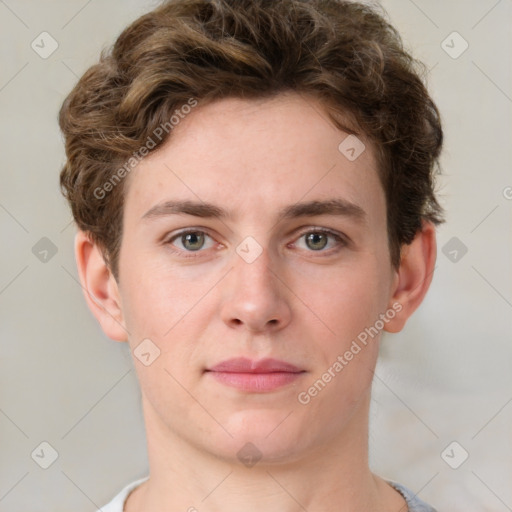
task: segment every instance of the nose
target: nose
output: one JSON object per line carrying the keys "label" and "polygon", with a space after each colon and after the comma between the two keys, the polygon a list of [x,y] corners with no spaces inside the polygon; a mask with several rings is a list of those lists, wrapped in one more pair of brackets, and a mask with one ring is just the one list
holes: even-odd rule
{"label": "nose", "polygon": [[254,333],[275,331],[283,328],[290,322],[291,312],[288,300],[290,293],[285,283],[284,276],[280,274],[278,265],[272,262],[265,248],[262,253],[253,261],[249,263],[237,254],[234,255],[233,269],[228,274],[223,295],[224,299],[221,308],[221,318],[231,328],[248,330]]}

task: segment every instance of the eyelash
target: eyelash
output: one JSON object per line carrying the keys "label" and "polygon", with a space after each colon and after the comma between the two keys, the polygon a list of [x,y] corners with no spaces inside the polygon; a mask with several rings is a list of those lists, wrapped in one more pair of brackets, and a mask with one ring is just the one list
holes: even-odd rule
{"label": "eyelash", "polygon": [[[304,231],[299,234],[297,240],[311,233],[315,233],[327,235],[335,239],[339,247],[332,248],[324,251],[323,249],[317,251],[311,250],[307,252],[316,253],[314,252],[330,255],[335,252],[348,245],[346,239],[335,232],[324,228],[311,228]],[[172,242],[181,237],[188,234],[192,234],[203,233],[212,239],[214,238],[205,231],[201,229],[189,229],[182,231],[175,234],[163,243],[171,248]],[[186,258],[194,258],[199,257],[199,253],[206,251],[202,249],[195,251],[169,249],[174,253]]]}

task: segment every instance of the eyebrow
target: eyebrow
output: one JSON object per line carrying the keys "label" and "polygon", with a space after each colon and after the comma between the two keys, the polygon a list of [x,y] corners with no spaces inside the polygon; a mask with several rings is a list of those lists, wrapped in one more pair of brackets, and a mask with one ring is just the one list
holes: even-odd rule
{"label": "eyebrow", "polygon": [[[367,214],[361,207],[344,199],[336,198],[325,200],[317,200],[293,204],[282,208],[278,213],[277,217],[278,221],[291,219],[300,217],[326,215],[348,217],[360,222],[367,220]],[[235,214],[231,211],[210,203],[204,202],[198,202],[187,200],[168,200],[154,206],[143,215],[142,220],[172,215],[184,214],[204,218],[233,219]]]}

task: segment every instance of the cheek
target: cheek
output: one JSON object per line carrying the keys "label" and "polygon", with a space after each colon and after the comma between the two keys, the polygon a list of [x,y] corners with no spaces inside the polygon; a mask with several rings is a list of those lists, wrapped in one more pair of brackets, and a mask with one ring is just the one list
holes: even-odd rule
{"label": "cheek", "polygon": [[297,294],[307,306],[308,315],[323,326],[322,331],[332,340],[334,344],[343,346],[354,338],[366,327],[373,324],[387,304],[386,288],[384,284],[378,284],[383,279],[376,261],[370,259],[366,262],[362,260],[356,265],[343,265],[321,268],[309,273],[306,279],[303,275],[296,283]]}
{"label": "cheek", "polygon": [[122,283],[123,311],[127,327],[134,342],[141,337],[146,337],[159,339],[174,325],[175,319],[184,303],[179,282],[165,280],[158,269],[150,258],[132,251],[126,246],[122,269],[124,279]]}
{"label": "cheek", "polygon": [[[321,392],[314,401],[319,413],[333,418],[333,425],[346,420],[342,412],[349,410],[359,402],[363,393],[370,388],[378,354],[380,330],[375,331],[375,324],[380,314],[385,312],[387,303],[384,288],[376,288],[380,274],[379,266],[374,262],[370,264],[341,268],[325,277],[311,276],[316,285],[306,296],[308,306],[322,321],[322,332],[327,334],[315,337],[315,373],[309,384],[315,386],[319,379],[326,384],[324,389],[319,382]],[[305,329],[309,329],[310,321],[304,317]]]}
{"label": "cheek", "polygon": [[155,341],[163,352],[171,349],[175,351],[180,349],[179,344],[187,344],[188,339],[207,322],[213,309],[210,291],[214,288],[219,279],[217,271],[212,269],[201,274],[196,267],[191,266],[180,268],[170,265],[162,258],[142,253],[138,254],[134,252],[132,257],[124,261],[125,278],[123,290],[123,309],[126,325],[134,344],[145,337]]}

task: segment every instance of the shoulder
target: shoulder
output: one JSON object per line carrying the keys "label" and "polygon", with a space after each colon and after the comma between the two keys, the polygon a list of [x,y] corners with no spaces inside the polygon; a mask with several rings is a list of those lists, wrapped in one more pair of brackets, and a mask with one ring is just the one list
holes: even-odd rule
{"label": "shoulder", "polygon": [[438,512],[434,508],[419,498],[412,491],[401,484],[391,481],[387,480],[387,482],[403,496],[408,506],[408,512]]}
{"label": "shoulder", "polygon": [[137,487],[149,478],[149,476],[144,477],[134,481],[125,486],[112,500],[105,505],[100,508],[95,512],[123,512],[125,502],[129,494]]}

